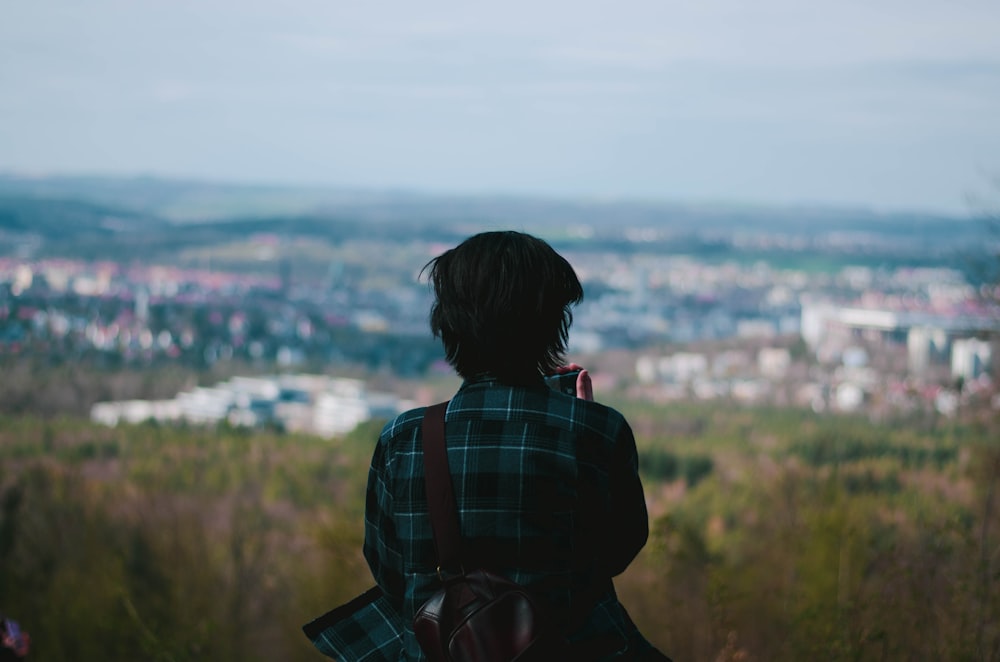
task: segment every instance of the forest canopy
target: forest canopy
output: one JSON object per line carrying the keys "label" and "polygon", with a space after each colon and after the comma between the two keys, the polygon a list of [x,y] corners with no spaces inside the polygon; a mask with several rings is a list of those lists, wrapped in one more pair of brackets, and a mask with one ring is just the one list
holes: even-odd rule
{"label": "forest canopy", "polygon": [[[677,660],[736,660],[999,659],[1000,516],[996,493],[1000,477],[1000,445],[994,421],[919,421],[893,426],[803,412],[621,405],[635,425],[652,519],[652,539],[631,569],[615,581],[623,601],[642,630]],[[342,439],[327,440],[272,431],[144,425],[104,428],[79,419],[8,415],[0,420],[0,605],[32,634],[34,660],[320,660],[300,631],[301,624],[365,589],[372,581],[360,553],[365,472],[381,423],[373,420]]]}

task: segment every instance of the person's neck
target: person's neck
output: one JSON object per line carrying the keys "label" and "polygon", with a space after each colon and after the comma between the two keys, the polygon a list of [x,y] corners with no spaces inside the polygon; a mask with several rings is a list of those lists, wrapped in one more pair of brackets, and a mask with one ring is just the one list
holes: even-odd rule
{"label": "person's neck", "polygon": [[466,378],[466,382],[488,381],[493,380],[504,385],[515,386],[533,386],[543,383],[542,375],[536,371],[525,371],[511,372],[503,371],[489,370],[480,372]]}

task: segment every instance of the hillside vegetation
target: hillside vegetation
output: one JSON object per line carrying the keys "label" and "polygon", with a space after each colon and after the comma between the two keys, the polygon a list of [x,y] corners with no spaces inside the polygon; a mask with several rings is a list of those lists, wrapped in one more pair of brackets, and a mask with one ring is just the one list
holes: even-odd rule
{"label": "hillside vegetation", "polygon": [[[636,430],[652,517],[652,539],[638,559],[616,583],[625,605],[646,634],[677,660],[1000,660],[1000,495],[1000,443],[992,420],[961,424],[927,420],[892,427],[796,412],[620,404]],[[364,589],[372,581],[360,553],[365,472],[381,422],[366,424],[344,439],[330,441],[273,432],[154,426],[103,428],[80,419],[9,415],[0,418],[0,606],[33,634],[33,660],[289,661],[322,659],[301,634],[300,625]]]}

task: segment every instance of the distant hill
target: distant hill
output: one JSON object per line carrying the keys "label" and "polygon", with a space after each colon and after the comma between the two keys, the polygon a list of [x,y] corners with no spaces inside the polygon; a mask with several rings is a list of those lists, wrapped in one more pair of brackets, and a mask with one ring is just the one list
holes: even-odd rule
{"label": "distant hill", "polygon": [[499,195],[447,195],[388,190],[364,190],[329,187],[260,185],[143,177],[124,178],[55,176],[31,177],[0,173],[0,196],[74,200],[126,209],[178,223],[216,221],[247,217],[304,216],[337,216],[369,221],[457,222],[530,226],[585,225],[598,229],[648,226],[679,232],[701,229],[732,232],[739,231],[801,233],[841,231],[856,232],[933,231],[946,228],[963,230],[970,218],[908,212],[881,213],[861,208],[821,207],[794,207],[607,199],[573,199]]}
{"label": "distant hill", "polygon": [[[353,217],[317,212],[307,215],[259,215],[183,222],[165,219],[146,211],[139,211],[103,198],[109,195],[108,189],[97,188],[99,193],[78,190],[79,199],[65,198],[72,193],[50,183],[46,186],[32,189],[30,194],[0,190],[0,254],[4,253],[4,245],[23,243],[32,245],[30,255],[73,257],[89,259],[154,259],[166,261],[185,249],[202,248],[242,241],[255,234],[271,234],[286,237],[311,237],[335,243],[357,236],[394,243],[424,240],[452,241],[456,236],[432,222],[385,220],[375,223],[363,214]],[[134,196],[123,195],[124,201],[135,200]]]}
{"label": "distant hill", "polygon": [[110,237],[116,233],[146,231],[167,225],[161,220],[129,210],[86,201],[67,199],[34,198],[21,196],[4,196],[0,193],[0,229],[10,232],[33,233],[49,238],[78,238],[84,236]]}
{"label": "distant hill", "polygon": [[365,191],[333,188],[250,185],[141,177],[28,177],[0,173],[0,232],[29,233],[44,240],[44,252],[86,257],[167,256],[186,247],[209,246],[261,233],[322,238],[334,242],[353,236],[398,243],[425,240],[449,242],[483,229],[510,228],[538,233],[561,247],[591,244],[622,251],[647,250],[721,257],[813,251],[843,255],[859,252],[877,264],[883,255],[896,263],[901,256],[939,264],[955,253],[982,250],[986,224],[973,218],[914,213],[880,213],[868,210],[826,207],[774,207],[625,200],[593,200],[487,195],[435,195],[401,191]]}
{"label": "distant hill", "polygon": [[[71,199],[125,208],[180,223],[215,221],[251,216],[304,215],[335,208],[350,209],[372,203],[372,194],[333,189],[303,187],[223,183],[207,181],[142,177],[21,176],[0,173],[0,196],[25,196],[40,199]],[[383,194],[377,194],[376,198],[383,199]]]}

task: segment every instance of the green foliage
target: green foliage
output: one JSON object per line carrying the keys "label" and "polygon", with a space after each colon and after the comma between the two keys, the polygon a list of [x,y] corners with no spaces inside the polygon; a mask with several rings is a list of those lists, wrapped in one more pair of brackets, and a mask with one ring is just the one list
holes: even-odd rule
{"label": "green foliage", "polygon": [[312,437],[147,425],[109,429],[74,420],[15,418],[0,419],[0,604],[32,634],[34,660],[96,659],[119,660],[315,660],[316,653],[301,634],[300,625],[371,582],[360,553],[364,482],[374,438],[326,441]]}
{"label": "green foliage", "polygon": [[[996,660],[1000,636],[1000,449],[988,427],[906,428],[801,412],[719,409],[703,406],[654,407],[627,403],[621,407],[634,425],[651,515],[651,542],[616,585],[632,616],[650,638],[677,660],[846,660],[917,659]],[[191,661],[320,660],[299,629],[303,623],[364,590],[372,581],[361,552],[367,467],[382,421],[368,422],[340,440],[265,431],[145,425],[105,428],[72,418],[37,418],[0,415],[0,605],[32,633],[35,661],[77,659]]]}
{"label": "green foliage", "polygon": [[963,436],[963,445],[955,446],[953,429],[920,435],[845,419],[829,419],[816,429],[807,426],[798,439],[776,437],[765,451],[751,441],[765,432],[760,428],[744,442],[732,441],[716,455],[716,470],[654,521],[653,549],[643,562],[660,576],[665,597],[656,614],[635,613],[636,621],[653,632],[657,643],[679,659],[830,660],[919,659],[997,660],[1000,645],[1000,602],[994,598],[1000,578],[1000,519],[996,503],[1000,482],[1000,449],[993,436]]}
{"label": "green foliage", "polygon": [[813,466],[832,465],[862,461],[866,459],[891,457],[897,460],[902,468],[920,468],[930,465],[939,470],[956,459],[958,449],[953,446],[941,446],[938,441],[931,445],[914,445],[910,443],[895,443],[885,437],[873,436],[874,430],[866,432],[865,436],[838,436],[825,431],[812,437],[795,442],[790,449],[791,453],[799,456]]}
{"label": "green foliage", "polygon": [[714,463],[710,456],[700,454],[679,456],[662,448],[652,448],[639,455],[639,468],[642,475],[655,482],[669,482],[682,478],[688,487],[692,487],[712,472]]}

